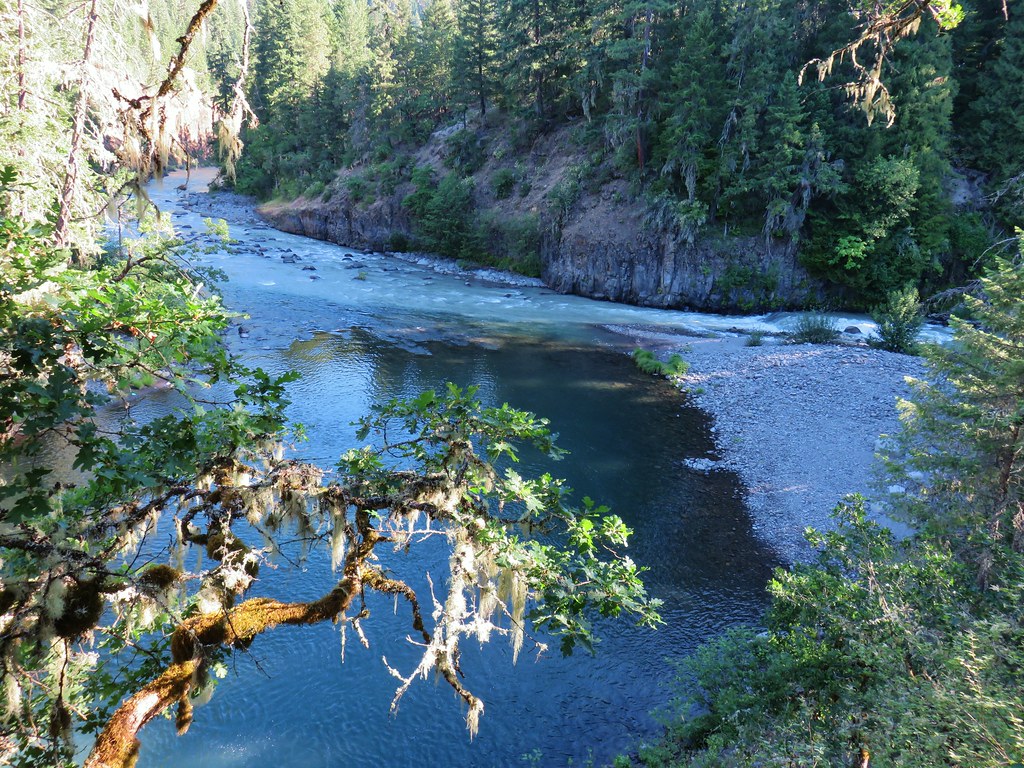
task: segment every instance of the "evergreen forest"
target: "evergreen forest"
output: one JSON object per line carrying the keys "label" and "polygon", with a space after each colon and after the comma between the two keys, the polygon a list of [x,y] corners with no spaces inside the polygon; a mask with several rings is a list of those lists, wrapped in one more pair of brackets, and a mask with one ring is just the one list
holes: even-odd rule
{"label": "evergreen forest", "polygon": [[[626,548],[631,532],[620,516],[586,497],[576,501],[558,478],[515,471],[523,450],[561,457],[547,419],[512,407],[482,404],[476,388],[452,386],[378,404],[358,425],[358,444],[324,468],[287,451],[303,432],[285,417],[291,373],[272,375],[233,356],[224,338],[235,327],[203,252],[231,246],[222,222],[201,237],[175,231],[147,198],[147,182],[171,169],[218,163],[223,185],[275,204],[390,210],[390,249],[420,250],[542,275],[563,231],[589,198],[640,209],[643,231],[730,257],[730,242],[755,243],[806,271],[813,299],[878,312],[894,351],[921,351],[930,372],[899,405],[903,429],[881,443],[881,475],[901,488],[888,511],[914,528],[903,538],[869,520],[864,499],[851,496],[835,509],[833,530],[807,533],[815,558],[775,571],[763,621],[710,640],[680,666],[663,737],[615,760],[615,766],[1010,766],[1024,764],[1024,220],[1024,3],[927,1],[659,0],[204,0],[196,3],[0,0],[0,763],[25,768],[126,768],[147,763],[142,730],[161,716],[186,733],[237,655],[259,645],[262,635],[334,622],[361,638],[374,595],[394,605],[422,657],[412,668],[392,669],[397,701],[424,677],[449,690],[471,736],[487,724],[483,694],[459,666],[463,643],[508,642],[513,659],[535,634],[554,639],[562,654],[593,651],[600,620],[630,621],[657,632],[660,606]],[[323,594],[267,598],[258,585],[284,580],[274,557],[296,545],[323,551],[333,586]],[[949,316],[951,343],[915,349],[919,294]],[[773,304],[766,276],[739,261],[723,272],[751,309]],[[444,583],[404,571],[397,553],[429,545],[443,548]],[[133,419],[133,392],[170,390],[181,405],[157,418]],[[677,378],[687,363],[641,356],[648,369]],[[560,169],[542,182],[532,163],[542,155]]]}
{"label": "evergreen forest", "polygon": [[[966,3],[952,23],[930,13],[914,21],[915,31],[886,29],[845,50],[862,32],[862,16],[838,2],[572,2],[361,3],[291,0],[257,5],[250,102],[261,124],[244,132],[247,150],[237,167],[237,188],[262,198],[344,198],[357,206],[396,195],[412,219],[410,244],[404,234],[392,243],[539,273],[545,231],[558,228],[574,205],[619,179],[647,213],[645,228],[727,251],[723,241],[749,236],[786,253],[826,286],[824,295],[835,303],[866,308],[892,290],[913,286],[926,296],[972,277],[986,250],[1022,224],[1022,14],[997,2]],[[530,194],[534,146],[554,135],[543,151],[568,157],[573,164],[530,210],[489,212],[501,200]],[[738,265],[726,279],[752,281]],[[421,150],[437,144],[442,163]]]}

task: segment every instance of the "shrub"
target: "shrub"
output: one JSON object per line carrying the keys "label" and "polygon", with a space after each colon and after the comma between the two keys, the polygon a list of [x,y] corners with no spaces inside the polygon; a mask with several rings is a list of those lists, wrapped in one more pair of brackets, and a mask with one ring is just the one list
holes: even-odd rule
{"label": "shrub", "polygon": [[800,317],[790,339],[794,343],[826,344],[834,342],[839,336],[841,331],[834,318],[821,311],[813,311],[805,314]]}
{"label": "shrub", "polygon": [[508,198],[511,194],[514,188],[516,180],[515,173],[510,169],[504,168],[497,171],[492,179],[492,188],[496,199],[500,200]]}
{"label": "shrub", "polygon": [[352,203],[357,203],[361,202],[367,198],[369,194],[369,186],[365,179],[359,176],[353,176],[345,181],[345,185]]}
{"label": "shrub", "polygon": [[314,181],[303,191],[302,196],[311,200],[321,196],[325,190],[325,184],[321,181]]}
{"label": "shrub", "polygon": [[637,367],[642,371],[649,374],[664,376],[674,383],[678,383],[681,378],[686,375],[689,369],[689,364],[678,354],[671,355],[667,362],[660,361],[652,351],[638,348],[631,354]]}
{"label": "shrub", "polygon": [[913,354],[917,352],[916,336],[922,325],[924,319],[921,313],[918,293],[916,289],[909,286],[901,290],[890,291],[887,295],[886,302],[875,309],[871,314],[878,326],[878,337],[871,340],[872,345],[889,351]]}
{"label": "shrub", "polygon": [[752,331],[748,336],[745,345],[749,347],[755,347],[763,345],[764,333],[763,331]]}
{"label": "shrub", "polygon": [[473,174],[483,166],[487,159],[484,149],[484,141],[475,131],[464,129],[454,133],[445,140],[447,155],[444,162],[447,167],[465,176]]}
{"label": "shrub", "polygon": [[477,216],[472,196],[472,180],[462,179],[456,174],[448,174],[436,183],[432,171],[429,167],[418,167],[412,173],[412,181],[416,188],[402,203],[413,219],[417,234],[422,237],[426,248],[436,253],[453,258],[473,257],[479,249],[474,223]]}
{"label": "shrub", "polygon": [[389,237],[388,246],[390,251],[401,252],[408,252],[411,248],[411,243],[409,238],[404,232],[392,232]]}

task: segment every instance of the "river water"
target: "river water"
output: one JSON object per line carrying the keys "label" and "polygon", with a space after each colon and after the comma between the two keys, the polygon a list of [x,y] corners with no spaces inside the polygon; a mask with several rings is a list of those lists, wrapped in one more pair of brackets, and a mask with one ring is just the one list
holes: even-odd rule
{"label": "river water", "polygon": [[[483,648],[466,642],[462,664],[467,686],[484,700],[486,709],[475,741],[468,740],[463,710],[448,687],[428,681],[414,685],[393,717],[388,709],[396,685],[380,658],[408,672],[416,664],[417,652],[406,640],[409,619],[388,600],[373,600],[365,626],[370,648],[361,648],[350,633],[343,663],[338,627],[279,628],[258,638],[248,653],[237,653],[210,703],[199,709],[189,734],[178,738],[168,720],[146,727],[139,767],[488,766],[603,764],[657,736],[660,726],[652,711],[668,701],[675,663],[707,638],[737,623],[756,621],[764,605],[764,584],[777,560],[766,536],[752,527],[737,478],[730,473],[689,470],[684,460],[716,456],[709,421],[665,382],[638,373],[627,356],[626,340],[606,327],[638,324],[670,332],[736,325],[736,319],[641,309],[552,294],[541,287],[498,285],[472,277],[440,275],[419,265],[270,231],[239,209],[235,222],[227,209],[235,248],[202,257],[229,275],[223,290],[227,305],[250,316],[230,342],[246,362],[274,372],[295,369],[303,376],[289,388],[291,418],[305,425],[309,440],[295,449],[307,459],[329,465],[356,440],[350,423],[377,402],[453,382],[478,385],[485,402],[511,404],[549,418],[571,456],[554,466],[525,455],[522,474],[550,471],[584,494],[611,506],[634,530],[632,558],[650,569],[645,580],[651,593],[664,601],[664,626],[654,632],[614,621],[597,625],[602,639],[595,657],[580,652],[564,660],[554,648],[539,658],[528,643],[515,667],[508,646],[498,639]],[[325,557],[315,555],[300,568],[281,565],[264,593],[306,600],[327,592],[334,580]],[[201,231],[201,219],[175,187],[184,180],[174,175],[151,193],[185,233]],[[443,573],[443,557],[427,550],[413,566]],[[192,174],[190,193],[210,179]],[[146,406],[160,407],[160,394],[150,394]]]}

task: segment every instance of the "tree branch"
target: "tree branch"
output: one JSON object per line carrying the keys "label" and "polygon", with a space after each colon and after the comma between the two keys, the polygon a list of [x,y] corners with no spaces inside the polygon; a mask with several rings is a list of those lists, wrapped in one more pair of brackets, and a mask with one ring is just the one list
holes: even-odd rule
{"label": "tree branch", "polygon": [[194,677],[203,663],[205,649],[212,646],[245,647],[262,633],[279,625],[310,625],[336,618],[346,611],[360,591],[363,581],[362,567],[379,539],[370,529],[360,543],[347,554],[343,578],[328,594],[317,601],[286,603],[268,598],[253,598],[228,611],[198,615],[183,622],[174,632],[171,643],[173,663],[158,677],[123,703],[109,720],[96,742],[83,768],[132,768],[139,752],[138,733],[144,725],[174,704],[179,704],[178,733],[187,729],[191,719],[191,706],[189,699]]}

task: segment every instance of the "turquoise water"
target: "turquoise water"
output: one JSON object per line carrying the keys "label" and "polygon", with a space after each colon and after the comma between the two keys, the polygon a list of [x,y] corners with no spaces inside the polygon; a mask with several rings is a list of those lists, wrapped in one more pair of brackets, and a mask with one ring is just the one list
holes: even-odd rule
{"label": "turquoise water", "polygon": [[[602,764],[656,736],[660,727],[651,712],[669,699],[673,665],[705,639],[736,623],[755,621],[764,605],[763,586],[776,560],[768,544],[752,530],[736,477],[728,472],[703,473],[686,468],[684,459],[715,455],[707,419],[665,382],[638,373],[623,350],[621,339],[600,329],[602,319],[617,311],[615,305],[587,302],[570,321],[543,323],[497,311],[489,319],[480,308],[498,287],[468,285],[464,303],[456,286],[448,285],[443,312],[417,293],[426,276],[413,270],[388,295],[407,297],[405,311],[396,300],[357,300],[345,287],[350,274],[339,269],[334,284],[324,265],[344,250],[294,237],[287,243],[325,278],[312,282],[295,267],[251,253],[214,255],[212,262],[232,275],[224,293],[231,307],[250,313],[248,338],[231,338],[245,360],[274,372],[296,369],[303,377],[290,387],[290,417],[305,425],[310,440],[296,448],[303,458],[329,465],[356,441],[350,423],[379,401],[441,387],[445,381],[479,385],[479,397],[492,404],[505,402],[549,418],[570,456],[554,466],[528,454],[519,470],[525,474],[550,470],[583,494],[610,506],[635,530],[630,556],[646,567],[649,592],[663,600],[665,625],[655,632],[620,622],[602,622],[597,655],[559,656],[556,645],[539,658],[529,640],[514,667],[509,646],[499,639],[482,648],[466,641],[462,662],[466,685],[486,702],[478,736],[469,741],[463,709],[446,685],[427,680],[413,685],[394,717],[388,712],[396,684],[381,659],[408,673],[418,662],[418,650],[407,641],[409,618],[388,599],[371,596],[365,628],[370,649],[362,648],[350,631],[343,663],[339,627],[278,628],[258,638],[247,652],[237,652],[210,703],[198,709],[190,732],[177,738],[169,721],[154,722],[143,731],[140,767],[498,766]],[[317,598],[335,583],[326,555],[316,552],[300,566],[283,562],[257,591],[291,599]],[[437,583],[447,570],[444,552],[428,547],[419,553],[390,555],[386,565],[399,573],[431,571]],[[241,227],[233,231],[244,243],[255,235]],[[546,296],[530,295],[540,316]]]}

